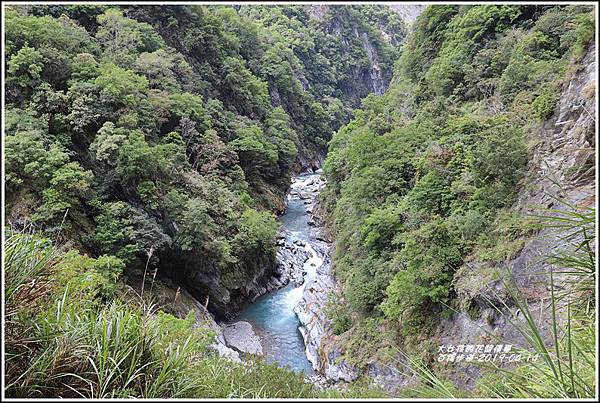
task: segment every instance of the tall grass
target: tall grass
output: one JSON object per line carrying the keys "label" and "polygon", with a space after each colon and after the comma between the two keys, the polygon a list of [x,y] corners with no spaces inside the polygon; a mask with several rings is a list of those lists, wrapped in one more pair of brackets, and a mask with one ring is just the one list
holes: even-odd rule
{"label": "tall grass", "polygon": [[57,250],[51,246],[48,240],[35,236],[31,233],[19,233],[7,228],[4,249],[5,268],[4,273],[4,301],[7,317],[13,316],[19,306],[26,304],[30,305],[41,302],[50,291],[52,281],[50,277],[54,269],[54,263],[58,256]]}
{"label": "tall grass", "polygon": [[453,382],[437,374],[429,368],[421,359],[413,357],[411,355],[400,352],[405,362],[402,366],[406,368],[413,378],[413,383],[399,392],[400,397],[415,398],[434,398],[453,399],[465,397],[466,393],[461,391]]}
{"label": "tall grass", "polygon": [[549,265],[549,303],[550,335],[545,336],[539,320],[532,312],[525,297],[514,284],[504,282],[510,298],[522,316],[520,320],[509,314],[506,305],[497,308],[526,341],[527,349],[541,358],[508,371],[499,367],[495,368],[504,376],[486,379],[480,385],[482,392],[499,397],[593,398],[596,390],[596,358],[597,354],[595,334],[595,270],[596,266],[595,243],[595,208],[579,209],[563,202],[565,210],[550,210],[548,215],[541,216],[546,228],[552,228],[557,235],[555,253],[545,259]]}
{"label": "tall grass", "polygon": [[5,394],[9,397],[36,398],[277,398],[352,397],[372,392],[366,388],[341,391],[319,391],[300,374],[257,359],[238,363],[221,358],[207,346],[214,340],[214,332],[197,326],[193,311],[183,320],[158,310],[150,301],[149,293],[143,298],[129,287],[111,301],[80,300],[81,296],[97,295],[93,293],[73,293],[74,288],[80,290],[87,273],[81,273],[84,279],[72,278],[65,284],[59,284],[66,276],[59,274],[65,263],[65,253],[33,233],[20,233],[7,229],[5,247],[6,258],[5,273],[7,284],[6,301],[10,314],[6,316]]}

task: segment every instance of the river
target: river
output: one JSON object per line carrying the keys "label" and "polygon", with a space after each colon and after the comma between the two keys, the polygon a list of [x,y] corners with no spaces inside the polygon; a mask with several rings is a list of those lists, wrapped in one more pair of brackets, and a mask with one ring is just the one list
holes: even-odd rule
{"label": "river", "polygon": [[[315,173],[305,173],[293,178],[290,191],[287,197],[287,208],[284,214],[280,217],[281,227],[279,232],[280,248],[294,249],[300,248],[304,249],[301,260],[293,259],[291,254],[278,254],[279,263],[288,267],[295,264],[299,274],[299,281],[292,281],[286,286],[274,292],[262,296],[240,313],[236,321],[240,320],[249,322],[262,339],[263,351],[267,362],[275,362],[282,366],[288,366],[295,371],[302,371],[309,375],[315,374],[312,365],[307,358],[303,339],[299,330],[300,322],[294,310],[301,300],[305,285],[317,275],[317,268],[323,264],[323,257],[311,246],[316,243],[315,232],[310,222],[310,213],[317,195],[324,185],[319,172]],[[299,255],[296,249],[294,255]]]}

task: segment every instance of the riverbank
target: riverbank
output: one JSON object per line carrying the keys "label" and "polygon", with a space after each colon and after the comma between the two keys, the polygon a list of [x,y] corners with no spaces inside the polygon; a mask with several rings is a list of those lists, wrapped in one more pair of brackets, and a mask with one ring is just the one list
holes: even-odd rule
{"label": "riverbank", "polygon": [[[223,324],[229,332],[241,323],[249,323],[263,346],[260,351],[267,362],[274,362],[281,366],[287,366],[294,370],[303,372],[308,376],[314,376],[318,365],[315,359],[311,360],[312,356],[306,354],[305,339],[300,327],[306,325],[300,321],[296,310],[304,296],[306,284],[312,283],[317,276],[325,260],[329,261],[329,257],[324,254],[328,251],[317,238],[315,223],[312,217],[312,209],[318,195],[325,185],[325,181],[321,177],[319,170],[313,173],[307,172],[293,178],[287,198],[287,207],[285,212],[279,219],[281,226],[278,234],[277,277],[269,283],[279,284],[280,288],[262,296],[247,306],[233,321]],[[241,325],[239,329],[246,329],[246,325]]]}

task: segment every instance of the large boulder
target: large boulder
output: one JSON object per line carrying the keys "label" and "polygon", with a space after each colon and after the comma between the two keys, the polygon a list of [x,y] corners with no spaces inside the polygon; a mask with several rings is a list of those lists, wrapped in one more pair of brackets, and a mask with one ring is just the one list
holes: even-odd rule
{"label": "large boulder", "polygon": [[254,331],[250,323],[243,321],[238,321],[223,328],[223,335],[228,346],[242,353],[262,355],[263,351],[259,336]]}
{"label": "large boulder", "polygon": [[238,352],[235,350],[227,346],[223,335],[219,334],[215,343],[213,343],[210,347],[217,351],[220,356],[236,362],[242,362]]}

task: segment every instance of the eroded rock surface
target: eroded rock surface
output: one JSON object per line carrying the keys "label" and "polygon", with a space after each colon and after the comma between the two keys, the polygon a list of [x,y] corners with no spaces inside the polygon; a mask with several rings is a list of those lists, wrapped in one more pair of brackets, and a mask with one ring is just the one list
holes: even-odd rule
{"label": "eroded rock surface", "polygon": [[310,235],[307,241],[317,257],[315,261],[320,263],[316,269],[315,275],[308,279],[304,287],[301,300],[294,309],[302,325],[299,329],[305,342],[306,354],[314,369],[320,375],[320,384],[343,381],[350,382],[358,377],[357,371],[342,358],[343,352],[331,328],[331,320],[326,313],[326,308],[330,293],[339,288],[331,272],[331,261],[330,257],[331,245],[328,241],[330,239],[324,227],[322,218],[318,216],[322,211],[318,201],[318,195],[325,185],[324,179],[319,177],[305,184],[307,193],[311,194],[310,205],[307,209],[308,218],[307,223],[310,227]]}
{"label": "eroded rock surface", "polygon": [[335,337],[331,328],[331,321],[326,314],[326,305],[330,293],[338,288],[330,272],[331,264],[329,256],[329,245],[319,244],[316,252],[325,257],[322,265],[317,268],[317,276],[310,281],[306,283],[301,301],[295,309],[301,323],[300,331],[305,341],[307,358],[313,363],[313,368],[327,379],[334,381],[351,381],[357,378],[357,373],[352,367],[342,360],[338,360],[342,353],[340,349],[335,342]]}

